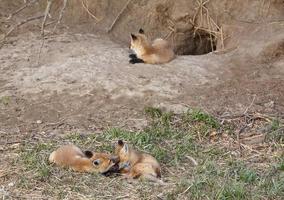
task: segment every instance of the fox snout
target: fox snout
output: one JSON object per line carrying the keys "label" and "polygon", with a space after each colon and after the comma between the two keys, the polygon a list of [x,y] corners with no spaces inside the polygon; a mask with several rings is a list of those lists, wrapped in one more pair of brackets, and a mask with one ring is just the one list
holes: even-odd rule
{"label": "fox snout", "polygon": [[111,156],[110,159],[110,166],[108,170],[102,173],[105,176],[109,176],[116,173],[119,173],[119,164],[120,160],[118,156]]}
{"label": "fox snout", "polygon": [[118,164],[120,161],[119,157],[117,156],[112,156],[110,159],[113,163]]}

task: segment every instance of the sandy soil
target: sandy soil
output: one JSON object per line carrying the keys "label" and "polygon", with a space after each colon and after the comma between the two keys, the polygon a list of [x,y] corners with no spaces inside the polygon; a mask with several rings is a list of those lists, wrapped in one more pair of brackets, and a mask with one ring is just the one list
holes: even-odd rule
{"label": "sandy soil", "polygon": [[[180,112],[185,110],[189,107],[199,107],[215,115],[221,115],[228,112],[233,113],[242,112],[251,102],[255,95],[255,100],[251,109],[255,109],[261,112],[269,112],[283,114],[284,106],[284,60],[283,56],[284,30],[283,24],[269,24],[259,28],[242,40],[237,47],[226,52],[212,53],[200,56],[180,56],[170,63],[163,65],[154,65],[140,64],[132,65],[128,63],[128,49],[113,42],[108,37],[89,34],[66,33],[49,37],[45,41],[40,58],[38,61],[39,50],[42,42],[36,33],[29,33],[11,38],[9,44],[0,50],[1,73],[0,78],[0,95],[1,99],[0,110],[0,126],[2,131],[14,133],[43,130],[50,131],[54,128],[92,130],[104,128],[108,126],[131,127],[140,127],[144,125],[141,115],[145,106],[156,106]],[[272,32],[266,31],[269,25]]]}

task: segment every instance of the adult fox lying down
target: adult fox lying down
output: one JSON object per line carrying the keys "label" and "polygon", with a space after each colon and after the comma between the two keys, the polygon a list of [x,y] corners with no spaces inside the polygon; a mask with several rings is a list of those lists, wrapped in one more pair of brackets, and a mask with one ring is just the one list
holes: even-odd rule
{"label": "adult fox lying down", "polygon": [[130,49],[132,49],[133,50],[135,54],[130,54],[130,59],[131,57],[130,63],[134,64],[137,63],[141,63],[158,64],[167,63],[174,59],[175,55],[173,50],[171,46],[166,40],[159,38],[154,40],[153,42],[149,41],[145,34],[143,29],[140,29],[138,34],[131,34],[131,40]]}

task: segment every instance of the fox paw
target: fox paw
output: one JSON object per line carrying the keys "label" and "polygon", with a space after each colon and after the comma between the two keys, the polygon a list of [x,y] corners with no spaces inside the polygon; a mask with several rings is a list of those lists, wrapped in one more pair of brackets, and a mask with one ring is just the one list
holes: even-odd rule
{"label": "fox paw", "polygon": [[137,62],[133,59],[132,59],[128,61],[130,62],[128,63],[134,64]]}
{"label": "fox paw", "polygon": [[130,53],[129,58],[133,59],[137,59],[137,55],[135,54],[131,54]]}
{"label": "fox paw", "polygon": [[139,63],[143,63],[145,62],[141,59],[137,58],[133,59],[132,59],[128,62],[132,64]]}

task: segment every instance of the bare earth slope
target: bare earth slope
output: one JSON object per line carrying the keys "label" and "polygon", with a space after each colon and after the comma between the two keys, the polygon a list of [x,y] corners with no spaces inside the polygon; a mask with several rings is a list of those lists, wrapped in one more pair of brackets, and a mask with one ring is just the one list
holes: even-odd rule
{"label": "bare earth slope", "polygon": [[[284,67],[283,60],[284,28],[283,24],[267,24],[246,36],[239,45],[227,52],[213,53],[201,56],[180,56],[170,63],[163,65],[154,65],[140,64],[132,65],[128,63],[128,49],[112,42],[108,38],[89,34],[61,34],[46,39],[38,65],[38,54],[41,44],[41,39],[31,33],[12,38],[11,44],[0,50],[1,73],[0,78],[0,94],[2,103],[0,109],[0,124],[2,128],[21,129],[25,130],[34,127],[37,120],[43,121],[37,125],[45,127],[45,123],[55,123],[62,120],[71,127],[88,129],[107,124],[122,126],[128,124],[137,125],[134,119],[138,117],[145,106],[156,106],[165,107],[179,112],[185,110],[187,106],[192,107],[200,107],[214,114],[221,114],[225,112],[242,112],[250,103],[255,95],[255,108],[263,111],[283,113],[284,91]],[[264,106],[272,102],[270,107]],[[273,28],[271,32],[266,31]]]}

